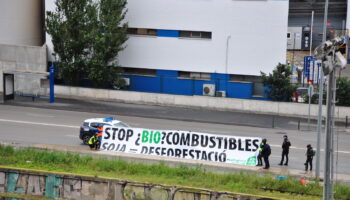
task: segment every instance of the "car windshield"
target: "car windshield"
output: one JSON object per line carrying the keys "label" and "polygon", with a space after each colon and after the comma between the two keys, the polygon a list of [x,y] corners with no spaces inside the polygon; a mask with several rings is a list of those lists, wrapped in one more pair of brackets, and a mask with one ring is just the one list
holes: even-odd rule
{"label": "car windshield", "polygon": [[89,123],[88,122],[84,122],[83,125],[84,126],[89,126]]}
{"label": "car windshield", "polygon": [[297,88],[297,90],[299,93],[299,95],[307,95],[308,93],[308,88]]}
{"label": "car windshield", "polygon": [[119,122],[112,125],[115,125],[113,126],[124,127],[129,127],[129,126],[121,122]]}

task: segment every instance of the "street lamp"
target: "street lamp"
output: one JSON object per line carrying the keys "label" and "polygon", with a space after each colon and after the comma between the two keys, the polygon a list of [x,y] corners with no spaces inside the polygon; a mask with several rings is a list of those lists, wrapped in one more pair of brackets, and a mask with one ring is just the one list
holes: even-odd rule
{"label": "street lamp", "polygon": [[337,38],[325,42],[316,48],[314,53],[316,57],[322,61],[322,67],[324,75],[328,75],[327,100],[327,105],[326,128],[325,151],[325,158],[324,181],[323,200],[333,200],[333,167],[334,167],[333,163],[334,141],[333,143],[334,127],[334,116],[335,104],[336,86],[335,71],[343,69],[346,65],[346,60],[343,56],[338,50],[339,47],[344,44],[344,38]]}

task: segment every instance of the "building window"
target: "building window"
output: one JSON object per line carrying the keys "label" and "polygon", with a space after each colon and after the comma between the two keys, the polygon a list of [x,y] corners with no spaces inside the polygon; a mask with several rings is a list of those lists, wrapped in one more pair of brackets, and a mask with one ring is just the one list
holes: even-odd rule
{"label": "building window", "polygon": [[179,78],[190,78],[190,72],[179,71],[178,73],[179,75],[178,74]]}
{"label": "building window", "polygon": [[210,32],[194,31],[180,31],[180,37],[187,38],[196,38],[211,39],[212,37],[212,33]]}
{"label": "building window", "polygon": [[[165,36],[173,37],[192,38],[211,39],[212,37],[212,33],[210,32],[199,31],[195,31],[179,30],[181,31],[175,30],[160,30],[156,29],[138,28],[128,28],[127,32],[129,35],[133,35],[152,36],[158,36],[167,37]],[[164,33],[168,33],[164,35],[163,36]],[[178,33],[176,34],[174,36],[174,33]],[[171,33],[173,34],[168,34]]]}
{"label": "building window", "polygon": [[156,29],[152,29],[140,28],[128,28],[128,29],[127,33],[131,35],[145,35],[154,36],[158,35],[155,33],[157,33]]}
{"label": "building window", "polygon": [[290,39],[291,37],[291,33],[287,33],[287,38]]}
{"label": "building window", "polygon": [[210,73],[193,72],[192,73],[191,71],[190,77],[191,75],[191,78],[195,79],[210,80],[211,76],[210,77]]}
{"label": "building window", "polygon": [[253,96],[258,97],[264,97],[265,93],[264,87],[263,83],[259,83],[255,82],[254,84],[253,91]]}
{"label": "building window", "polygon": [[186,78],[195,79],[206,80],[210,80],[211,76],[211,74],[209,73],[195,72],[191,72],[179,71],[179,78]]}
{"label": "building window", "polygon": [[152,69],[148,69],[136,68],[123,68],[124,72],[124,74],[131,75],[135,75],[152,76],[156,76],[156,70]]}
{"label": "building window", "polygon": [[260,76],[248,75],[232,75],[234,74],[230,75],[230,81],[241,82],[254,82],[261,83],[262,81],[261,77]]}

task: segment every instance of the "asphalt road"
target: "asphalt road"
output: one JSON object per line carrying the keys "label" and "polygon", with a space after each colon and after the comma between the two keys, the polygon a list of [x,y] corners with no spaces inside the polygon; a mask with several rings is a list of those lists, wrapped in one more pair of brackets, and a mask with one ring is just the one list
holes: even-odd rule
{"label": "asphalt road", "polygon": [[[23,145],[25,146],[37,144],[52,144],[72,146],[82,148],[89,148],[82,144],[78,137],[79,133],[79,127],[84,119],[95,117],[107,117],[110,115],[104,113],[98,114],[91,112],[72,111],[38,108],[8,105],[0,105],[0,139],[1,143]],[[127,116],[114,116],[119,120],[123,121],[133,127],[137,127],[157,129],[184,130],[199,131],[197,132],[239,136],[250,136],[267,138],[272,148],[271,165],[277,167],[280,159],[282,138],[284,134],[288,135],[292,144],[290,155],[289,169],[297,169],[302,170],[304,166],[305,158],[306,145],[310,143],[315,147],[316,133],[311,131],[304,131],[290,130],[278,128],[266,128],[234,125],[192,121],[168,119],[162,119],[145,117]],[[337,133],[335,142],[337,151],[336,155],[337,167],[336,172],[343,174],[350,174],[350,151],[349,147],[350,143],[350,133],[342,131]]]}
{"label": "asphalt road", "polygon": [[[16,96],[16,100],[6,101],[7,105],[23,106],[61,110],[82,111],[86,111],[98,113],[113,114],[142,117],[183,121],[204,122],[220,124],[252,126],[256,127],[271,128],[273,127],[291,130],[304,130],[311,129],[316,130],[316,120],[311,119],[311,123],[309,127],[306,118],[281,116],[266,114],[249,113],[240,111],[221,111],[206,109],[159,106],[151,105],[131,104],[116,102],[110,102],[94,100],[80,100],[56,98],[55,103],[53,104],[48,103],[48,100],[40,99],[31,100],[31,98]],[[345,118],[343,120],[337,123],[338,127],[343,128],[345,127]]]}

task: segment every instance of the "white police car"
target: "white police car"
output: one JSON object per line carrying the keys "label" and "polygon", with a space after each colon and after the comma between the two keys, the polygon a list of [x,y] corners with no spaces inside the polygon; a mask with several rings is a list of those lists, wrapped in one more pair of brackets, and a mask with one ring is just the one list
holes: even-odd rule
{"label": "white police car", "polygon": [[106,125],[120,127],[128,127],[130,126],[126,124],[118,120],[117,120],[113,117],[109,117],[107,118],[93,118],[84,120],[83,124],[80,128],[80,133],[79,137],[83,142],[84,144],[88,144],[90,137],[97,133],[97,127]]}

